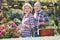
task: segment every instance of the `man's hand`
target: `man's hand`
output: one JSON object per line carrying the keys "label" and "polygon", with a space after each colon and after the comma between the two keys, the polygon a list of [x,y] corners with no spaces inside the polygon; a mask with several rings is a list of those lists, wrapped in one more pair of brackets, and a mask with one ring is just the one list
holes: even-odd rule
{"label": "man's hand", "polygon": [[47,26],[51,23],[47,22],[42,22],[37,25],[40,25]]}

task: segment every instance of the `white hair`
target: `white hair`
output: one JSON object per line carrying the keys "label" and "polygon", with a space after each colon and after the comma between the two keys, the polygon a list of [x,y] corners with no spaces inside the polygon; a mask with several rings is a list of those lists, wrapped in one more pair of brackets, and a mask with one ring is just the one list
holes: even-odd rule
{"label": "white hair", "polygon": [[40,5],[41,7],[41,3],[39,2],[37,2],[33,5],[35,6],[36,5]]}

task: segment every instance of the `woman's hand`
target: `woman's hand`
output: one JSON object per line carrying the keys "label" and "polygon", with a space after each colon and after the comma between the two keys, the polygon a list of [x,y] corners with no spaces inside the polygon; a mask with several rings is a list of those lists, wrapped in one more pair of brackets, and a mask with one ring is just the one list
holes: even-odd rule
{"label": "woman's hand", "polygon": [[29,25],[24,24],[24,28],[30,28]]}

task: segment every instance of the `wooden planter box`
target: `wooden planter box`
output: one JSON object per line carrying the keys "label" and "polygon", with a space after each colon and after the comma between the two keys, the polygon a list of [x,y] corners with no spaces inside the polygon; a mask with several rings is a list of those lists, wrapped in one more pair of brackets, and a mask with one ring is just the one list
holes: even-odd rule
{"label": "wooden planter box", "polygon": [[40,37],[41,36],[54,36],[54,29],[41,29],[43,30],[39,30]]}

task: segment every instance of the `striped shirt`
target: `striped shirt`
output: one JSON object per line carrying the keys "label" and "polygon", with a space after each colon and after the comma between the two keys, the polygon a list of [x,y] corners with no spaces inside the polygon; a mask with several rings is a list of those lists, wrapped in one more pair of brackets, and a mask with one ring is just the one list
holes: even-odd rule
{"label": "striped shirt", "polygon": [[31,28],[35,27],[34,21],[35,23],[33,14],[30,13],[27,17],[23,17],[22,23],[23,27],[24,25],[28,25],[29,28],[28,29],[26,28],[27,29],[22,28],[22,36],[32,36],[32,33]]}

